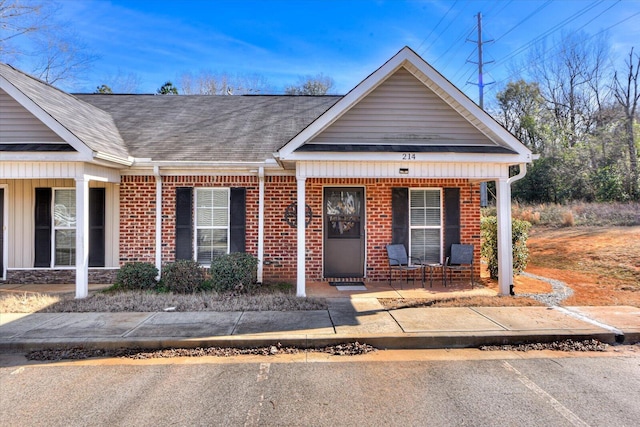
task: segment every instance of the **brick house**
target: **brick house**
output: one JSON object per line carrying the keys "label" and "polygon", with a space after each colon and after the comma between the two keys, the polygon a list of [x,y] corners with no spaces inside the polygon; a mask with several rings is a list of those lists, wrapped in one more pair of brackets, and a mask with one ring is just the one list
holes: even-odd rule
{"label": "brick house", "polygon": [[[523,176],[533,157],[529,150],[409,48],[404,48],[344,96],[188,96],[68,94],[0,63],[0,273],[4,282],[61,283],[76,282],[76,297],[86,297],[89,282],[110,282],[121,265],[136,260],[162,264],[179,259],[195,259],[205,266],[218,254],[243,250],[259,258],[259,281],[286,280],[297,282],[297,295],[305,296],[305,281],[350,280],[381,281],[387,278],[386,244],[404,243],[411,255],[442,263],[452,243],[474,243],[477,277],[480,265],[479,186],[482,181],[496,181],[499,229],[500,292],[507,295],[512,279],[510,233],[510,182]],[[509,166],[520,165],[520,174],[510,178]]]}

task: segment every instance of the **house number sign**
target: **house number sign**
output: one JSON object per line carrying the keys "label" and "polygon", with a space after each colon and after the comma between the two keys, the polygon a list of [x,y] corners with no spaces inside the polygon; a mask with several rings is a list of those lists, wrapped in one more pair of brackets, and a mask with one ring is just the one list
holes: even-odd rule
{"label": "house number sign", "polygon": [[[297,204],[298,203],[294,202],[286,207],[284,217],[285,221],[292,227],[297,227]],[[305,204],[305,227],[309,226],[312,220],[313,214],[311,209],[309,205]]]}
{"label": "house number sign", "polygon": [[402,153],[402,160],[415,160],[416,158],[416,157],[415,153]]}

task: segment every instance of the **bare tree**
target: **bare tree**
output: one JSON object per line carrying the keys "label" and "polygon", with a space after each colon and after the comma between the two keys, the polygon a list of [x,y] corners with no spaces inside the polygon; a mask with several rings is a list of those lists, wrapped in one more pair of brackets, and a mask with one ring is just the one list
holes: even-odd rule
{"label": "bare tree", "polygon": [[102,77],[101,80],[105,86],[111,88],[113,93],[128,94],[138,93],[141,85],[141,79],[139,75],[131,72],[126,72],[120,69],[119,68],[115,74],[108,74]]}
{"label": "bare tree", "polygon": [[271,86],[265,77],[257,74],[249,74],[245,75],[241,74],[231,75],[225,72],[220,73],[216,73],[209,71],[201,71],[195,75],[189,72],[185,72],[178,78],[179,86],[181,93],[188,95],[196,94],[201,95],[235,95],[262,94],[272,92]]}
{"label": "bare tree", "polygon": [[616,71],[614,75],[613,90],[614,97],[624,113],[625,118],[626,140],[630,158],[631,184],[630,193],[634,199],[638,199],[640,195],[638,187],[639,176],[638,163],[638,154],[635,143],[634,124],[636,117],[638,104],[640,100],[639,82],[640,60],[640,56],[634,53],[632,48],[630,52],[628,61],[625,61],[626,67],[625,75],[621,78]]}
{"label": "bare tree", "polygon": [[96,60],[97,56],[88,51],[87,47],[71,29],[71,24],[62,22],[57,18],[59,6],[55,3],[44,0],[0,0],[0,60],[7,61],[12,60],[26,63],[23,68],[29,68],[36,76],[51,84],[72,81],[89,68],[92,63]]}
{"label": "bare tree", "polygon": [[335,85],[334,81],[331,77],[321,74],[313,76],[300,77],[297,85],[292,85],[285,88],[285,95],[324,95],[330,92]]}
{"label": "bare tree", "polygon": [[18,49],[13,44],[14,39],[36,32],[46,25],[46,16],[43,16],[43,5],[17,0],[0,0],[0,58],[7,61],[7,58],[18,53]]}
{"label": "bare tree", "polygon": [[593,131],[598,122],[597,115],[602,105],[602,91],[605,86],[604,77],[609,58],[609,46],[605,35],[595,39],[583,32],[563,32],[560,38],[552,48],[547,47],[546,42],[538,45],[532,51],[527,60],[531,66],[533,80],[540,84],[542,95],[553,114],[556,132],[562,144],[571,147],[584,140],[587,135]]}
{"label": "bare tree", "polygon": [[67,32],[60,32],[56,29],[46,29],[40,31],[37,35],[35,41],[36,48],[33,53],[35,57],[35,65],[33,69],[35,76],[50,84],[54,84],[64,81],[74,81],[79,75],[88,70],[98,57],[96,55],[89,52],[85,45],[75,33]]}

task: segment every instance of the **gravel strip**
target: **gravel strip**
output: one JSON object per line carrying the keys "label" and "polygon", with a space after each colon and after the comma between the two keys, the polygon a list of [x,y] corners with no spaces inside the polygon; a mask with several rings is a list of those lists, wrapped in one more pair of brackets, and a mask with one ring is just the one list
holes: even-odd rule
{"label": "gravel strip", "polygon": [[558,306],[565,299],[573,295],[573,290],[569,287],[564,282],[524,272],[520,275],[548,283],[552,286],[552,292],[544,294],[529,294],[525,293],[517,295],[523,297],[528,297],[536,300],[548,306]]}
{"label": "gravel strip", "polygon": [[111,350],[95,349],[87,349],[80,347],[74,347],[66,349],[49,349],[29,352],[25,356],[28,360],[49,361],[57,361],[66,359],[77,360],[92,358],[119,357],[123,358],[136,359],[170,358],[177,357],[201,357],[205,356],[226,357],[245,355],[263,355],[296,354],[305,352],[322,353],[339,356],[350,356],[364,354],[377,351],[376,347],[356,342],[318,348],[311,348],[285,347],[280,344],[265,347],[249,348],[200,347],[191,349],[187,348],[174,348],[154,350],[146,349],[129,349],[123,348]]}
{"label": "gravel strip", "polygon": [[561,341],[556,341],[548,343],[531,343],[516,345],[482,346],[478,348],[483,351],[517,351],[546,350],[567,351],[571,352],[576,351],[586,352],[591,351],[605,352],[609,345],[594,339],[590,340],[578,341],[569,340]]}

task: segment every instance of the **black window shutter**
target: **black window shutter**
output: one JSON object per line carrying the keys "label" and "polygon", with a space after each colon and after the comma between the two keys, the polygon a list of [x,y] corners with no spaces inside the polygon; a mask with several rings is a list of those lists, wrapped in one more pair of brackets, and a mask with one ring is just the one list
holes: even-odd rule
{"label": "black window shutter", "polygon": [[409,243],[409,188],[392,188],[392,243],[397,244],[403,244],[409,254],[408,242]]}
{"label": "black window shutter", "polygon": [[105,267],[105,188],[89,188],[89,195],[89,267]]}
{"label": "black window shutter", "polygon": [[230,188],[230,252],[246,252],[246,188]]}
{"label": "black window shutter", "polygon": [[35,242],[34,240],[35,252],[34,267],[51,267],[51,249],[52,219],[51,215],[52,193],[52,188],[35,188]]}
{"label": "black window shutter", "polygon": [[444,237],[445,241],[445,257],[449,257],[451,252],[451,245],[460,243],[460,188],[445,188],[444,191],[445,226],[445,233]]}
{"label": "black window shutter", "polygon": [[176,189],[176,205],[175,256],[176,260],[184,259],[189,260],[193,259],[193,240],[192,236],[193,230],[193,216],[192,209],[193,200],[192,193],[193,189],[181,187]]}

